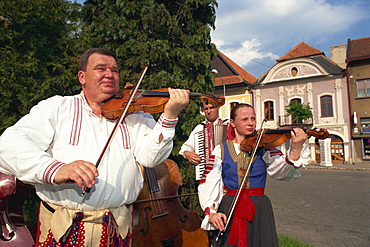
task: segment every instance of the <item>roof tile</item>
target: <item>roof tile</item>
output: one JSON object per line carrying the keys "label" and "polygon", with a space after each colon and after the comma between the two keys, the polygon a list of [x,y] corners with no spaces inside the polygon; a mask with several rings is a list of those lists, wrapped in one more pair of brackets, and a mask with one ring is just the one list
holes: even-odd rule
{"label": "roof tile", "polygon": [[348,40],[348,46],[347,57],[348,59],[365,58],[370,56],[370,37],[364,37],[366,38],[362,38],[353,40]]}
{"label": "roof tile", "polygon": [[297,58],[306,57],[316,55],[321,55],[325,56],[324,52],[304,43],[305,42],[300,42],[299,44],[289,51],[284,55],[275,61],[279,62],[290,59]]}
{"label": "roof tile", "polygon": [[244,81],[251,84],[252,83],[256,81],[256,78],[252,75],[250,74],[238,65],[228,57],[224,54],[222,52],[218,51],[219,54],[237,74],[238,75],[225,76],[216,78],[215,81],[214,86],[228,85],[233,84],[241,83]]}

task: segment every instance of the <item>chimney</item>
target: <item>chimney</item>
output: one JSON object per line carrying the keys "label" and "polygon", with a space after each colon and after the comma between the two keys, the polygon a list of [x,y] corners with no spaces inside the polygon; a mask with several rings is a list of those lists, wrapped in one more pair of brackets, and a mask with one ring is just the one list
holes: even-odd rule
{"label": "chimney", "polygon": [[346,62],[345,64],[346,56],[346,44],[340,44],[342,45],[331,46],[330,49],[330,59],[334,62],[339,66],[344,69],[346,68]]}

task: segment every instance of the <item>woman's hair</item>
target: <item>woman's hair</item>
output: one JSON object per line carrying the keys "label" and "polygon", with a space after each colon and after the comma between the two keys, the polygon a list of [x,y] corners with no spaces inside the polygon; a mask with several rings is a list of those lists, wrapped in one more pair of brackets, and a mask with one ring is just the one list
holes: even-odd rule
{"label": "woman's hair", "polygon": [[102,48],[91,48],[87,50],[86,50],[81,56],[79,60],[78,67],[78,71],[86,71],[87,66],[89,57],[93,54],[96,53],[103,55],[110,56],[116,59],[116,57],[114,53],[106,49]]}
{"label": "woman's hair", "polygon": [[232,108],[230,115],[230,119],[231,119],[235,120],[236,116],[236,113],[239,108],[246,107],[252,108],[254,110],[253,106],[249,105],[251,104],[244,103],[240,103],[236,105]]}

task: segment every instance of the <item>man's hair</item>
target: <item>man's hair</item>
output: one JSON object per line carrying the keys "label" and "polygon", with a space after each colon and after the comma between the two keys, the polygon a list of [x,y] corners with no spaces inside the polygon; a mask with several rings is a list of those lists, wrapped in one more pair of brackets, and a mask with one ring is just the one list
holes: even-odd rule
{"label": "man's hair", "polygon": [[103,55],[110,56],[114,58],[116,61],[116,57],[114,53],[106,49],[102,48],[91,48],[87,50],[86,50],[81,56],[79,60],[78,67],[78,71],[86,71],[89,57],[93,54],[96,53]]}
{"label": "man's hair", "polygon": [[244,103],[240,103],[236,105],[232,108],[230,115],[230,119],[231,119],[235,120],[236,116],[236,113],[239,108],[246,107],[252,108],[254,110],[253,106],[249,105],[251,104]]}

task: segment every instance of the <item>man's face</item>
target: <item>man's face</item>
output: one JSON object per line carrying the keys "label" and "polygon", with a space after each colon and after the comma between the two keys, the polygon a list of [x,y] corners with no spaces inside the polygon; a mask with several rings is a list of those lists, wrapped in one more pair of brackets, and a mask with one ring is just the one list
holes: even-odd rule
{"label": "man's face", "polygon": [[86,71],[79,71],[78,74],[79,80],[82,85],[85,95],[95,100],[102,101],[116,94],[119,90],[119,72],[118,67],[116,61],[113,57],[100,54],[94,53],[89,57],[87,66]]}
{"label": "man's face", "polygon": [[219,118],[219,107],[217,107],[217,105],[208,104],[202,103],[203,105],[203,110],[206,118],[209,122],[213,122]]}

